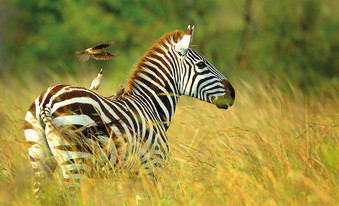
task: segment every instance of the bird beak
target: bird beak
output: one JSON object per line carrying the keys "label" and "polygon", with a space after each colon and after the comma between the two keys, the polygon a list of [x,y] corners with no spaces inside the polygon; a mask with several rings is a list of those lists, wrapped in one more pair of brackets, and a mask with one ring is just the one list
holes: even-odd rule
{"label": "bird beak", "polygon": [[102,74],[103,68],[101,68],[100,73],[101,74]]}

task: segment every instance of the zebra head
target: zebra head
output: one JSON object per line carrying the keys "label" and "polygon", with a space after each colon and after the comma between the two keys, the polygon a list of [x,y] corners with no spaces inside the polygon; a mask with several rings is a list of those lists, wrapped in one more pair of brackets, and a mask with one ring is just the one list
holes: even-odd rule
{"label": "zebra head", "polygon": [[174,46],[174,47],[179,58],[178,66],[181,74],[181,77],[179,85],[180,94],[189,96],[194,97],[207,102],[214,104],[219,108],[226,109],[233,104],[235,97],[235,92],[232,86],[228,80],[202,55],[190,47],[190,42],[193,35],[194,25],[191,30],[189,25],[187,30]]}

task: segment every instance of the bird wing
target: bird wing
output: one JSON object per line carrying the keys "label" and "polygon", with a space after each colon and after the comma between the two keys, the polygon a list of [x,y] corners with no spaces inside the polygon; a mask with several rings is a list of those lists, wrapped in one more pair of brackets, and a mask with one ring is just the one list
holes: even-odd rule
{"label": "bird wing", "polygon": [[106,41],[102,43],[100,43],[98,44],[93,47],[92,49],[100,49],[108,47],[112,45],[113,41]]}
{"label": "bird wing", "polygon": [[83,51],[77,51],[76,54],[77,58],[81,61],[85,62],[89,60],[90,56],[90,54],[85,50]]}
{"label": "bird wing", "polygon": [[92,90],[94,87],[93,82],[89,88],[89,90]]}
{"label": "bird wing", "polygon": [[90,90],[94,89],[97,90],[100,85],[100,76],[98,75],[91,83],[91,85],[89,89]]}
{"label": "bird wing", "polygon": [[99,89],[101,82],[100,84],[100,80],[98,80],[97,78],[93,80],[89,89],[90,90],[94,90],[92,89],[97,90],[98,90],[98,87]]}

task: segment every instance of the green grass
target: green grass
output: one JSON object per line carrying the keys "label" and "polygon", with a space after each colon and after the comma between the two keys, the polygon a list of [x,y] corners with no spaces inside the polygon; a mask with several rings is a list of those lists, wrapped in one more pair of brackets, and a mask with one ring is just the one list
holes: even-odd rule
{"label": "green grass", "polygon": [[[48,188],[47,195],[47,203],[53,203],[79,205],[112,205],[116,204],[167,205],[318,205],[337,205],[339,201],[339,180],[338,95],[335,90],[329,89],[326,95],[312,94],[305,96],[302,91],[292,84],[282,88],[266,78],[254,78],[246,81],[240,76],[231,78],[236,91],[235,105],[227,110],[219,110],[215,106],[187,97],[181,97],[171,126],[168,132],[171,150],[169,160],[164,169],[158,175],[159,182],[154,186],[147,178],[136,180],[123,173],[118,178],[108,179],[90,179],[83,182],[82,192],[73,201],[65,195],[58,170],[55,178]],[[0,205],[36,205],[33,194],[33,177],[23,133],[23,122],[26,110],[39,93],[53,83],[70,83],[88,87],[92,78],[96,76],[96,71],[85,76],[60,78],[52,74],[49,79],[21,82],[13,78],[0,83],[1,96],[0,103]],[[97,93],[111,95],[120,82],[107,77]]]}

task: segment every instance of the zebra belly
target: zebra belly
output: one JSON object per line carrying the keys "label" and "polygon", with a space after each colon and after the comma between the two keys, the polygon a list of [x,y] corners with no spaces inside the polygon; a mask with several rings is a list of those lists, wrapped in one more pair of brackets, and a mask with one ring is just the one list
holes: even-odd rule
{"label": "zebra belly", "polygon": [[[121,132],[121,125],[106,124],[104,123],[93,126],[85,127],[84,122],[88,125],[89,121],[70,121],[76,119],[68,118],[58,117],[53,120],[59,135],[49,135],[51,149],[58,150],[53,152],[57,156],[56,158],[61,168],[66,167],[62,170],[71,170],[80,169],[85,171],[87,176],[107,176],[114,175],[119,170],[136,168],[140,159],[140,155],[134,153],[133,151],[140,151],[141,145],[139,142],[132,142],[128,136],[133,136]],[[84,123],[81,125],[76,125],[77,122]],[[86,120],[87,119],[82,117],[82,120]],[[90,170],[87,166],[91,167]]]}

